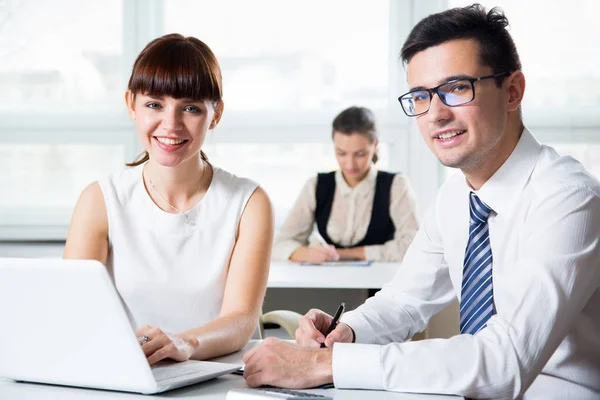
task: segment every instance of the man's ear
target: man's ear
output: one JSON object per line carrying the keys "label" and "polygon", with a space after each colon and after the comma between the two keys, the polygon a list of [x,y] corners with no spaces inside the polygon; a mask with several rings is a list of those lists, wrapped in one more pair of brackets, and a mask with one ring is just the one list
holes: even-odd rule
{"label": "man's ear", "polygon": [[508,83],[507,81],[508,89],[508,111],[516,111],[520,106],[523,99],[524,94],[526,86],[526,83],[524,75],[521,71],[516,71],[508,77]]}
{"label": "man's ear", "polygon": [[211,122],[209,129],[214,129],[218,124],[221,118],[224,111],[224,102],[221,100],[215,105],[214,110],[213,120]]}
{"label": "man's ear", "polygon": [[124,95],[126,105],[128,113],[133,122],[136,120],[135,105],[135,95],[131,91],[127,90]]}

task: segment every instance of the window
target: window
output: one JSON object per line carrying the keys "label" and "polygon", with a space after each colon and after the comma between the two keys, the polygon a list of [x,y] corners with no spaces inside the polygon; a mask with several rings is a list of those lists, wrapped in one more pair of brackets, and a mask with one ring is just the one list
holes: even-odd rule
{"label": "window", "polygon": [[21,1],[7,0],[0,3],[0,117],[0,185],[3,189],[0,201],[0,239],[64,238],[72,209],[81,190],[95,179],[122,166],[134,135],[118,130],[128,126],[122,104],[128,70],[123,65],[129,64],[124,37],[124,5],[122,0],[108,0],[101,3],[60,0],[49,2],[38,0]]}
{"label": "window", "polygon": [[75,0],[61,0],[50,2],[32,0],[28,1],[6,0],[0,4],[0,41],[0,110],[4,113],[31,115],[33,110],[36,114],[68,114],[76,112],[101,113],[119,106],[121,102],[126,71],[123,67],[122,0],[108,0],[101,2],[83,2]]}
{"label": "window", "polygon": [[[229,110],[330,110],[330,115],[353,103],[375,108],[387,108],[389,60],[391,56],[389,49],[389,1],[344,0],[283,2],[278,0],[237,0],[202,2],[191,0],[169,0],[165,5],[163,33],[177,32],[198,37],[210,46],[219,59],[224,79],[224,96]],[[188,17],[195,14],[199,19]]]}
{"label": "window", "polygon": [[[0,170],[5,171],[0,177],[0,187],[7,188],[17,188],[21,190],[5,190],[0,198],[0,207],[5,208],[21,207],[32,208],[44,208],[67,207],[72,206],[71,200],[79,195],[79,190],[74,189],[84,187],[91,182],[90,176],[102,176],[112,169],[112,165],[118,165],[124,158],[124,147],[117,145],[80,145],[76,144],[62,145],[27,144],[10,144],[0,147]],[[62,180],[73,183],[67,187],[59,181],[47,179],[47,175],[60,176]],[[27,182],[27,185],[21,186],[20,182]]]}
{"label": "window", "polygon": [[[498,6],[504,10],[510,24],[510,32],[516,44],[527,81],[527,86],[523,108],[525,119],[530,124],[549,126],[599,126],[600,93],[592,88],[600,88],[600,50],[596,38],[600,37],[600,27],[595,18],[600,12],[600,2],[592,0],[580,0],[575,7],[565,2],[537,0],[525,2],[518,0],[484,0],[479,2],[488,9]],[[449,0],[449,7],[469,5],[472,1],[460,0]]]}
{"label": "window", "polygon": [[119,145],[51,144],[33,144],[17,143],[15,144],[0,144],[0,168],[3,172],[0,176],[0,187],[4,188],[0,201],[0,217],[1,239],[19,239],[31,237],[33,231],[44,231],[35,233],[45,238],[65,237],[68,223],[74,204],[82,189],[94,180],[118,168],[124,158],[124,147]]}
{"label": "window", "polygon": [[[337,169],[330,133],[331,120],[344,108],[356,104],[380,111],[396,107],[395,100],[390,98],[390,60],[397,56],[390,51],[390,5],[388,1],[369,2],[361,0],[283,2],[276,0],[201,2],[190,0],[171,0],[164,3],[163,33],[177,32],[198,37],[207,43],[216,54],[222,68],[226,109],[222,129],[234,137],[223,143],[219,129],[205,147],[211,161],[229,171],[252,178],[261,184],[270,196],[275,209],[276,224],[281,223],[292,206],[306,180],[318,172]],[[380,145],[381,160],[378,167],[388,168],[387,158],[388,142]],[[378,122],[382,131],[389,130],[385,113],[379,112]],[[199,16],[209,14],[212,18],[203,18],[202,23],[185,17],[190,14]],[[398,140],[390,135],[383,140]],[[229,121],[235,121],[233,129]],[[402,168],[396,162],[395,169]]]}
{"label": "window", "polygon": [[[398,62],[399,50],[411,27],[424,16],[440,11],[440,7],[464,5],[467,0],[451,0],[447,2],[342,0],[318,1],[234,0],[212,1],[172,0],[110,0],[94,3],[71,0],[0,0],[0,163],[3,194],[0,204],[0,239],[64,239],[77,194],[89,183],[132,160],[140,151],[134,129],[125,111],[123,95],[134,58],[149,41],[165,33],[176,31],[201,38],[215,51],[223,69],[226,110],[222,121],[205,148],[212,162],[236,174],[253,178],[264,186],[272,197],[279,222],[296,198],[303,183],[315,172],[335,168],[329,128],[335,114],[354,103],[374,109],[381,134],[381,167],[407,173],[425,210],[444,175],[411,121],[404,116],[395,98],[406,91],[405,74]],[[593,88],[600,86],[600,49],[595,43],[600,31],[592,16],[598,15],[600,5],[592,0],[581,0],[575,8],[562,2],[482,0],[485,6],[501,5],[507,11],[528,81],[524,110],[525,122],[538,138],[578,157],[596,174],[599,164],[594,152],[600,143],[600,96]]]}
{"label": "window", "polygon": [[9,0],[0,2],[0,114],[0,187],[5,188],[0,204],[0,240],[65,239],[72,208],[82,190],[92,181],[122,168],[125,162],[133,160],[140,150],[134,128],[125,111],[123,96],[134,58],[149,41],[165,33],[176,32],[199,37],[214,50],[223,70],[226,110],[222,122],[204,145],[212,163],[236,174],[254,179],[266,188],[275,207],[277,221],[282,221],[305,181],[317,172],[336,168],[330,133],[331,120],[344,108],[356,104],[374,109],[381,134],[379,167],[410,173],[409,123],[394,100],[403,89],[403,73],[398,68],[397,57],[401,41],[411,23],[407,10],[415,0],[382,1],[350,0],[283,2],[272,0],[230,0],[206,2],[179,0],[108,0],[99,4],[69,0]]}

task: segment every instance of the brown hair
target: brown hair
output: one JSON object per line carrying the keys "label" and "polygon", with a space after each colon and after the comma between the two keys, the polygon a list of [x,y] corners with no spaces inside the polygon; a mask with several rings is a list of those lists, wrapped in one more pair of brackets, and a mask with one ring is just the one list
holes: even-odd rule
{"label": "brown hair", "polygon": [[[185,37],[179,34],[168,34],[151,41],[141,52],[134,63],[128,85],[128,89],[134,96],[138,93],[153,96],[167,96],[179,99],[186,98],[194,100],[210,100],[216,108],[222,101],[222,77],[219,64],[213,52],[205,43],[194,37]],[[149,158],[148,152],[144,151],[132,162],[125,165],[130,166],[136,166],[146,162]],[[201,149],[200,154],[203,161],[209,161],[206,155]]]}
{"label": "brown hair", "polygon": [[[336,132],[347,135],[355,134],[359,134],[367,138],[371,144],[378,140],[378,136],[376,128],[375,119],[373,112],[367,108],[363,107],[353,106],[344,110],[334,118],[332,125],[332,137]],[[378,155],[376,151],[371,161],[375,164],[378,160]]]}

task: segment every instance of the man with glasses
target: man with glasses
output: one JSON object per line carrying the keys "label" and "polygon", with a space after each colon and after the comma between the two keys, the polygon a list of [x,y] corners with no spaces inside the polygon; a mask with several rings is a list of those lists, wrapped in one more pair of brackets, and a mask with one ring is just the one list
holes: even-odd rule
{"label": "man with glasses", "polygon": [[[552,148],[540,144],[523,124],[520,107],[526,84],[514,43],[506,29],[508,21],[497,8],[487,13],[479,4],[428,16],[414,27],[403,47],[402,57],[407,66],[408,92],[398,98],[406,115],[414,118],[426,143],[442,164],[462,170],[441,187],[394,280],[359,308],[344,315],[334,331],[323,337],[332,317],[319,310],[309,310],[296,334],[297,345],[271,339],[246,354],[245,378],[250,386],[265,384],[299,388],[314,386],[333,381],[337,388],[382,389],[396,391],[459,394],[471,398],[580,399],[599,399],[600,391],[600,185],[575,159],[558,155]],[[457,298],[460,303],[460,335],[451,338],[408,342],[413,335],[425,329],[430,318]],[[318,348],[323,341],[327,348]]]}
{"label": "man with glasses", "polygon": [[446,105],[452,107],[462,105],[470,102],[474,100],[475,95],[474,82],[495,78],[496,79],[511,74],[511,72],[503,72],[477,78],[463,77],[453,77],[450,80],[430,89],[415,89],[398,98],[406,115],[410,117],[415,117],[424,114],[428,112],[433,95],[437,94],[442,102]]}

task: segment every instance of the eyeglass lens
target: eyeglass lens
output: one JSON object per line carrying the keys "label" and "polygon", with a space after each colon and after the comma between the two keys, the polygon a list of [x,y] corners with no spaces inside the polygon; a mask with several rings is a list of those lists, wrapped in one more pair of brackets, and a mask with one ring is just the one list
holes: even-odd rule
{"label": "eyeglass lens", "polygon": [[[473,100],[474,95],[473,86],[469,80],[457,80],[441,85],[436,91],[443,103],[449,106],[456,106],[468,103]],[[431,100],[433,94],[426,90],[410,92],[401,98],[401,104],[408,115],[416,115],[424,113],[428,111],[430,106]]]}

